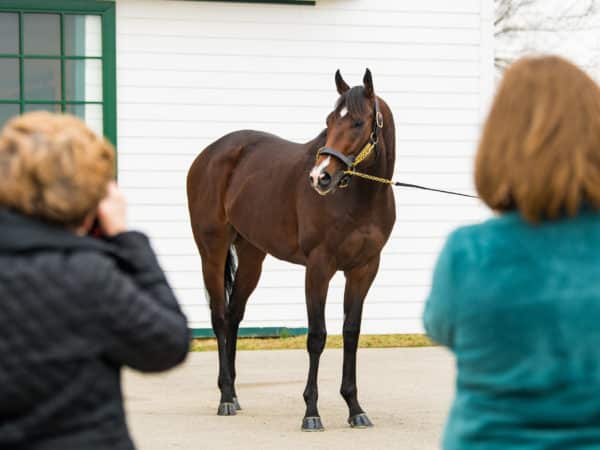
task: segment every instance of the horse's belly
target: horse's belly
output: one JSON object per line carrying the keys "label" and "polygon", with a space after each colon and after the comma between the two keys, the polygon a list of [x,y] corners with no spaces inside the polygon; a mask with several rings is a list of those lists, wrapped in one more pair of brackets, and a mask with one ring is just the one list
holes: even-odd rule
{"label": "horse's belly", "polygon": [[288,204],[279,200],[274,193],[257,193],[251,197],[242,194],[229,204],[226,210],[229,222],[242,237],[259,249],[279,259],[299,264],[305,264],[305,259],[301,252],[298,243],[298,228],[295,211],[290,208]]}
{"label": "horse's belly", "polygon": [[253,230],[243,226],[239,227],[234,224],[233,226],[240,235],[245,239],[264,252],[273,256],[279,259],[299,264],[303,263],[303,259],[297,253],[297,246],[295,246],[290,242],[286,242],[287,236],[279,235],[271,229],[271,233],[267,235],[263,233],[257,233]]}
{"label": "horse's belly", "polygon": [[257,232],[257,227],[248,226],[248,223],[240,224],[232,223],[235,230],[245,239],[257,248],[266,253],[278,259],[297,264],[305,265],[306,260],[304,256],[301,252],[295,240],[287,236],[277,233],[274,227],[265,229],[266,233],[262,232]]}

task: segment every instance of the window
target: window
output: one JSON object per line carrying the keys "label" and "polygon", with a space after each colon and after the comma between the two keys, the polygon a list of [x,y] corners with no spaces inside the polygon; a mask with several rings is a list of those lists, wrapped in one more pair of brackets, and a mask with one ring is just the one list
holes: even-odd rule
{"label": "window", "polygon": [[116,143],[115,7],[113,2],[82,0],[0,0],[0,128],[12,115],[37,110],[44,110],[69,113],[81,117],[93,129]]}

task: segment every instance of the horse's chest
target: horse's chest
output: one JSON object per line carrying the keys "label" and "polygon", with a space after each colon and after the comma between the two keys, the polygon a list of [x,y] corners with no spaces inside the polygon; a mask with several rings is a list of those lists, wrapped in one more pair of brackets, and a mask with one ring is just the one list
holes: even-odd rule
{"label": "horse's chest", "polygon": [[341,270],[345,270],[365,264],[380,253],[386,241],[385,234],[375,226],[368,226],[357,229],[345,236],[335,248],[337,264]]}

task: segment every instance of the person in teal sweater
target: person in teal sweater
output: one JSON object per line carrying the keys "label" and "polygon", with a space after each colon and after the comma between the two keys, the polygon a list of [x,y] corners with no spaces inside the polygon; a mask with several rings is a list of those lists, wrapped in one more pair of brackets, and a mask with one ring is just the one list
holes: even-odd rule
{"label": "person in teal sweater", "polygon": [[499,215],[481,224],[459,228],[450,234],[438,260],[424,314],[424,326],[429,336],[455,353],[457,367],[456,394],[446,425],[442,445],[445,450],[539,450],[546,449],[569,450],[600,449],[600,90],[593,80],[574,65],[556,56],[520,59],[506,71],[485,125],[475,161],[475,184],[481,199]]}

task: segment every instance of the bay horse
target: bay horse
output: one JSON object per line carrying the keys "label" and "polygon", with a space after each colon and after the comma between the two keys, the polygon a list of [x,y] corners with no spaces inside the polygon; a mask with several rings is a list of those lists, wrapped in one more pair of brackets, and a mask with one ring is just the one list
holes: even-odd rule
{"label": "bay horse", "polygon": [[303,394],[306,405],[302,431],[324,430],[317,406],[317,376],[320,358],[326,343],[325,306],[329,283],[336,271],[344,271],[345,277],[343,339],[343,377],[340,391],[349,408],[349,425],[360,428],[373,426],[358,402],[356,380],[356,357],[364,300],[378,270],[382,248],[390,236],[395,220],[395,204],[392,189],[389,185],[353,177],[349,171],[359,159],[362,172],[391,179],[395,160],[395,128],[391,110],[383,100],[375,95],[371,73],[367,68],[362,86],[348,87],[338,70],[334,76],[339,98],[334,109],[326,118],[326,129],[307,144],[294,143],[264,132],[245,130],[225,135],[205,148],[190,166],[187,179],[187,197],[193,235],[201,257],[203,278],[209,299],[212,325],[218,343],[220,404],[218,415],[235,415],[240,408],[234,385],[236,375],[235,362],[237,334],[249,297],[258,283],[264,258],[268,254],[285,261],[306,266],[305,291],[308,320],[307,350],[309,355],[308,380]]}

